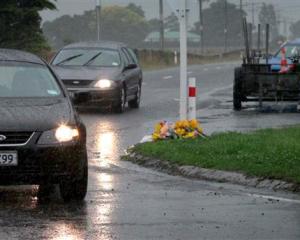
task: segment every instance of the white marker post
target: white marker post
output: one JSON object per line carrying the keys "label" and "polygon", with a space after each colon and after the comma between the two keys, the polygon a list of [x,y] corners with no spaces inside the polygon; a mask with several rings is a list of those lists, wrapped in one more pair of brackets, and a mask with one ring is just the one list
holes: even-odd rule
{"label": "white marker post", "polygon": [[188,114],[188,118],[189,120],[196,119],[196,107],[197,93],[196,82],[196,78],[189,78],[189,95]]}
{"label": "white marker post", "polygon": [[185,0],[180,0],[179,18],[180,26],[180,119],[182,120],[186,120],[187,118],[187,1]]}

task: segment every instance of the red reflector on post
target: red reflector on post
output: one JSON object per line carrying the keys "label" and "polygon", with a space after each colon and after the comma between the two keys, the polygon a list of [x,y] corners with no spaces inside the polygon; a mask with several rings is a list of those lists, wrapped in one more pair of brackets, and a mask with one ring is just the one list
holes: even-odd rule
{"label": "red reflector on post", "polygon": [[189,87],[189,97],[196,97],[196,87]]}

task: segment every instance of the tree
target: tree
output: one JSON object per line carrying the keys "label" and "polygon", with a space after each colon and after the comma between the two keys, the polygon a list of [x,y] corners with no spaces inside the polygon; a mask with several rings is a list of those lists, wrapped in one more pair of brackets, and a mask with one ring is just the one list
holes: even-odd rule
{"label": "tree", "polygon": [[277,20],[276,13],[273,5],[271,4],[266,4],[264,2],[259,13],[259,20],[263,27],[264,26],[267,24],[271,25],[270,26],[270,31],[271,37],[272,39],[276,39],[278,37],[279,33],[278,34]]}
{"label": "tree", "polygon": [[[203,9],[203,16],[204,20],[203,31],[205,32],[204,37],[204,41],[206,46],[223,46],[225,37],[224,33],[225,23],[225,9],[224,0],[217,0],[216,2],[212,2],[208,8]],[[227,18],[229,19],[227,28],[228,44],[230,46],[238,46],[242,44],[241,39],[242,39],[241,18],[241,13],[239,7],[233,4],[228,1],[227,4]],[[194,28],[191,30],[196,33],[199,33],[200,26],[200,22],[196,22]],[[242,13],[246,16],[245,12]]]}
{"label": "tree", "polygon": [[39,14],[39,11],[47,9],[53,10],[56,9],[55,5],[49,0],[37,0],[33,1],[29,0],[13,0],[9,1],[1,1],[0,6],[0,47],[5,48],[11,48],[25,50],[37,53],[39,53],[43,50],[49,48],[46,41],[44,37],[40,26],[41,22],[41,18]]}
{"label": "tree", "polygon": [[[148,32],[148,24],[144,17],[131,10],[126,7],[113,6],[103,8],[101,15],[101,40],[121,41],[136,47],[140,43],[144,40]],[[53,47],[58,48],[62,47],[65,44],[66,40],[75,42],[80,41],[90,41],[96,39],[96,15],[95,11],[87,11],[81,15],[76,15],[72,17],[68,15],[63,16],[51,22],[46,22],[43,26],[44,31],[49,41]],[[80,34],[78,34],[78,29],[80,29]]]}
{"label": "tree", "polygon": [[159,19],[155,18],[151,19],[148,22],[148,29],[149,33],[154,32],[160,31],[160,25],[161,23]]}
{"label": "tree", "polygon": [[164,26],[166,30],[173,31],[179,31],[179,22],[178,17],[174,14],[176,13],[172,13],[171,15],[165,18],[165,22]]}
{"label": "tree", "polygon": [[132,3],[130,3],[127,7],[127,9],[131,10],[131,11],[136,13],[140,16],[144,18],[145,18],[145,13],[141,6],[137,6],[136,4]]}
{"label": "tree", "polygon": [[290,30],[292,34],[292,38],[299,38],[300,36],[300,20],[296,22],[292,24],[291,23]]}

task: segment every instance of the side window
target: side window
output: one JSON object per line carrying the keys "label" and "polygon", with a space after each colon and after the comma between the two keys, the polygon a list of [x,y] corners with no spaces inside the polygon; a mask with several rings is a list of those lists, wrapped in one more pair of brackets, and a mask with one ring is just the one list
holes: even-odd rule
{"label": "side window", "polygon": [[137,56],[134,51],[130,48],[127,49],[127,50],[129,53],[135,64],[138,64],[138,60]]}
{"label": "side window", "polygon": [[126,52],[124,48],[122,48],[122,52],[121,50],[122,54],[124,60],[125,66],[129,65],[131,62],[127,52]]}

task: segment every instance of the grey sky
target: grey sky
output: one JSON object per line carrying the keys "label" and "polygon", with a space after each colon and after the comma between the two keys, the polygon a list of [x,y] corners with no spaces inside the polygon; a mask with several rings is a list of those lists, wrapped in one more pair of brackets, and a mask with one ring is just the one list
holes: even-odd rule
{"label": "grey sky", "polygon": [[[257,21],[257,16],[259,5],[256,3],[273,3],[281,19],[285,19],[288,22],[299,20],[300,18],[299,14],[300,10],[300,0],[243,0],[244,3],[248,5],[245,9],[248,13],[249,20],[252,20],[251,13],[252,8],[250,4],[255,3],[255,21]],[[65,14],[69,14],[71,15],[78,14],[82,14],[84,11],[94,9],[96,0],[57,0],[57,11],[46,11],[42,12],[43,21],[52,20]],[[146,13],[146,16],[148,19],[158,17],[158,0],[102,0],[102,5],[104,6],[117,4],[120,5],[126,5],[131,2],[141,5]],[[198,19],[198,0],[188,0],[188,3],[190,11],[190,19],[189,24],[192,25],[194,21]],[[171,13],[171,7],[166,4],[165,9],[165,14],[168,15]],[[228,0],[228,2],[239,4],[240,0]],[[171,2],[175,2],[180,0],[168,0]],[[208,7],[208,4],[205,4],[204,7]]]}

